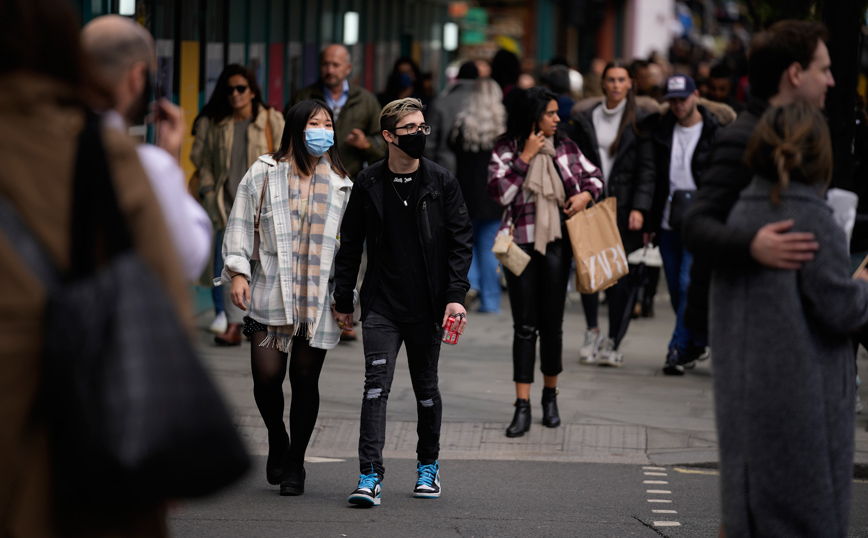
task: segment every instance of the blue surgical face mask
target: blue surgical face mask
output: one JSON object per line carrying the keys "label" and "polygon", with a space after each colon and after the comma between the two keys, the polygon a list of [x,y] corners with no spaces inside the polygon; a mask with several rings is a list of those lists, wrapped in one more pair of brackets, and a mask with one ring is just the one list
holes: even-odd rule
{"label": "blue surgical face mask", "polygon": [[319,157],[326,153],[334,145],[334,131],[323,128],[309,128],[305,130],[305,145],[309,153],[314,156]]}

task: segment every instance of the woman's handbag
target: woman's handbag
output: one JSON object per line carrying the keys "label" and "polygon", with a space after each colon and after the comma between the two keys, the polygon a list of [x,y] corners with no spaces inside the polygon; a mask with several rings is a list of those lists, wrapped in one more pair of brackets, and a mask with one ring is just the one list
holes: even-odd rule
{"label": "woman's handbag", "polygon": [[[253,249],[251,254],[250,261],[259,261],[260,259],[259,249],[260,245],[260,240],[259,227],[262,207],[268,183],[268,175],[266,174],[262,189],[260,195],[256,214],[254,222],[254,236]],[[273,152],[273,139],[270,127],[270,116],[266,124],[266,135],[269,151],[269,153]]]}
{"label": "woman's handbag", "polygon": [[530,261],[531,256],[526,253],[514,242],[513,235],[513,227],[511,226],[508,234],[502,233],[496,237],[492,251],[499,262],[516,276],[520,276]]}
{"label": "woman's handbag", "polygon": [[201,364],[165,290],[149,266],[134,250],[132,237],[117,202],[99,133],[99,120],[89,119],[81,136],[75,174],[72,228],[72,271],[63,279],[43,248],[9,202],[0,197],[0,229],[48,291],[44,326],[42,407],[51,443],[53,491],[57,508],[76,506],[127,506],[138,503],[156,503],[165,499],[203,496],[233,482],[249,468],[249,457],[220,395]]}
{"label": "woman's handbag", "polygon": [[673,192],[671,196],[669,217],[668,222],[671,229],[675,230],[679,230],[692,201],[696,193],[696,190],[690,189],[678,189]]}
{"label": "woman's handbag", "polygon": [[612,286],[629,272],[627,259],[617,225],[616,216],[616,197],[610,197],[577,213],[567,220],[566,224],[576,264],[576,282],[578,291],[585,294],[594,293]]}

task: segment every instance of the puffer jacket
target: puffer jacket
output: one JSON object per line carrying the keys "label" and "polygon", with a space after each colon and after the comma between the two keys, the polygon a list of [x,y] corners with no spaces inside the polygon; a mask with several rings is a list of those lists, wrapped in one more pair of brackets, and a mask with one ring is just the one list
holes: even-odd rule
{"label": "puffer jacket", "polygon": [[[655,190],[654,203],[646,230],[652,232],[659,232],[666,203],[670,190],[670,173],[671,157],[674,129],[677,121],[674,114],[670,113],[667,105],[662,105],[660,120],[650,134],[651,150],[650,159],[644,159],[641,165],[640,175],[655,181]],[[698,189],[702,184],[703,176],[710,162],[711,149],[723,126],[734,120],[734,113],[728,114],[733,110],[726,104],[705,102],[697,107],[702,117],[703,124],[702,131],[691,161],[691,172]]]}
{"label": "puffer jacket", "polygon": [[[642,230],[632,231],[628,229],[629,215],[632,210],[639,210],[647,223],[652,207],[655,185],[653,179],[639,175],[639,164],[642,156],[647,155],[649,142],[645,134],[646,125],[657,111],[656,101],[637,99],[636,123],[642,136],[637,135],[633,128],[627,127],[623,132],[609,176],[603,179],[606,186],[604,196],[614,196],[617,201],[617,224],[625,250],[630,252],[642,247]],[[602,99],[581,101],[572,109],[570,134],[584,155],[601,170],[601,160],[596,133],[593,124],[593,110],[602,105]]]}
{"label": "puffer jacket", "polygon": [[[379,120],[381,109],[379,102],[373,94],[361,87],[350,85],[347,102],[342,108],[334,126],[336,144],[340,154],[342,163],[347,171],[351,180],[355,181],[357,175],[366,166],[383,159],[387,153],[387,145],[380,131]],[[320,80],[293,95],[284,112],[284,116],[292,106],[303,100],[314,99],[325,101],[323,84]],[[347,143],[347,137],[353,129],[359,129],[365,133],[370,144],[368,150],[361,150]]]}
{"label": "puffer jacket", "polygon": [[[207,188],[213,188],[216,195],[217,215],[209,215],[218,230],[225,228],[230,208],[225,207],[223,188],[229,178],[230,160],[234,134],[233,119],[231,115],[216,123],[211,122],[202,153],[200,170],[200,194]],[[273,152],[278,149],[284,129],[284,119],[282,114],[275,109],[259,106],[256,118],[249,126],[247,132],[248,141],[246,169],[252,166],[260,156],[269,152],[267,137],[265,132],[266,126],[270,124],[273,140]]]}

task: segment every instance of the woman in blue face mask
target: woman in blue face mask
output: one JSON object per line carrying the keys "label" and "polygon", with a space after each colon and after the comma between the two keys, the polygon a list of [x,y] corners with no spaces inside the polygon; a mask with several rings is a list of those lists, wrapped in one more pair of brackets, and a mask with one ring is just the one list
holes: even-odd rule
{"label": "woman in blue face mask", "polygon": [[[251,359],[255,400],[268,432],[269,448],[265,477],[270,484],[280,484],[280,495],[301,495],[304,490],[304,455],[317,418],[319,403],[318,380],[327,350],[338,344],[341,330],[331,313],[333,284],[334,256],[339,248],[339,228],[352,186],[334,145],[333,116],[327,105],[320,101],[302,101],[289,110],[279,149],[272,154],[261,155],[243,178],[228,220],[223,247],[224,269],[221,279],[224,285],[231,286],[230,299],[245,312],[244,334],[251,338]],[[285,425],[282,383],[288,367],[292,392],[288,435]]]}

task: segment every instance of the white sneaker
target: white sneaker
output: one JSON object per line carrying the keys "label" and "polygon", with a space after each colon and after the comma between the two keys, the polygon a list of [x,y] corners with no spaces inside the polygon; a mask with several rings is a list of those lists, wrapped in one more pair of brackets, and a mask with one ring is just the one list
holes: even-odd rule
{"label": "white sneaker", "polygon": [[212,323],[209,328],[209,331],[216,334],[221,334],[225,333],[228,327],[228,321],[225,312],[222,312],[217,315]]}
{"label": "white sneaker", "polygon": [[585,331],[583,343],[579,353],[579,362],[583,364],[592,364],[596,363],[598,359],[597,354],[604,337],[598,327],[597,329],[589,329]]}
{"label": "white sneaker", "polygon": [[606,338],[600,348],[598,355],[598,364],[601,366],[609,366],[619,368],[623,366],[623,354],[620,352],[614,349],[614,340],[610,338]]}

